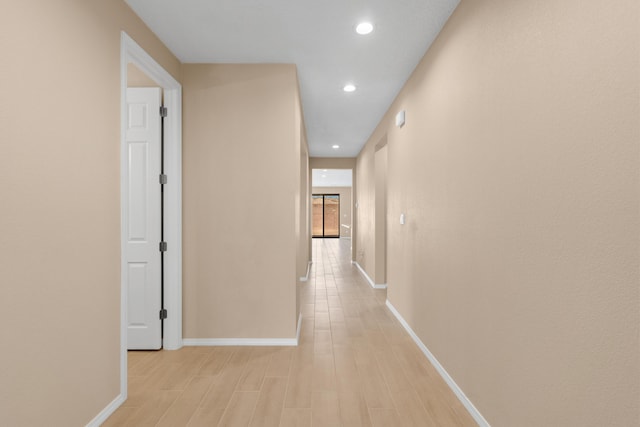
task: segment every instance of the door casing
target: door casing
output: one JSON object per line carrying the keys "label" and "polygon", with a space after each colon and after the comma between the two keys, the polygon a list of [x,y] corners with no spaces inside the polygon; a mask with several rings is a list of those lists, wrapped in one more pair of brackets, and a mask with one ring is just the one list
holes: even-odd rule
{"label": "door casing", "polygon": [[176,80],[132,39],[123,31],[121,35],[121,191],[121,306],[120,321],[121,325],[120,344],[121,350],[120,371],[121,397],[127,398],[127,312],[126,261],[123,255],[125,251],[127,223],[127,189],[123,174],[127,159],[126,128],[126,115],[127,63],[133,63],[163,89],[165,106],[168,110],[168,114],[164,121],[164,145],[165,173],[168,179],[164,189],[164,239],[168,245],[164,262],[164,306],[169,314],[164,321],[163,349],[176,350],[183,346],[182,329],[182,194],[181,154],[182,116],[181,108],[182,90],[180,83]]}

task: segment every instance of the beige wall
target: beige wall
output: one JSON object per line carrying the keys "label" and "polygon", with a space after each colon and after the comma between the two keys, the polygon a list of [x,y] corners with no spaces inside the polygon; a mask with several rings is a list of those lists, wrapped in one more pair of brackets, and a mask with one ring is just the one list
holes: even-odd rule
{"label": "beige wall", "polygon": [[[639,305],[639,142],[640,138],[638,2],[632,1],[610,2],[463,0],[378,127],[358,159],[359,245],[370,252],[372,205],[369,201],[374,178],[374,146],[388,134],[388,298],[492,426],[628,426],[640,424]],[[392,122],[397,111],[406,109],[407,124],[399,130]],[[398,219],[401,212],[407,213],[407,225],[400,226]]]}
{"label": "beige wall", "polygon": [[310,169],[354,169],[356,165],[356,158],[335,158],[331,157],[327,158],[313,157],[310,160]]}
{"label": "beige wall", "polygon": [[296,336],[296,284],[305,260],[296,256],[296,251],[307,243],[300,243],[303,218],[301,199],[306,148],[304,144],[295,65],[209,65],[187,64],[182,67],[183,83],[183,284],[184,316],[183,333],[185,338],[292,338]]}
{"label": "beige wall", "polygon": [[3,101],[0,107],[0,147],[0,194],[2,198],[0,217],[0,305],[3,350],[0,354],[0,426],[84,426],[119,394],[120,325],[120,32],[123,28],[169,71],[179,79],[179,63],[122,1],[44,1],[16,1],[5,4],[0,19],[0,51],[2,55],[0,85]]}
{"label": "beige wall", "polygon": [[[344,237],[351,238],[352,208],[352,187],[312,187],[312,194],[340,194],[340,237]],[[348,226],[348,228],[343,226],[343,224]]]}
{"label": "beige wall", "polygon": [[145,73],[132,63],[127,64],[127,86],[132,88],[137,87],[158,87],[159,85]]}

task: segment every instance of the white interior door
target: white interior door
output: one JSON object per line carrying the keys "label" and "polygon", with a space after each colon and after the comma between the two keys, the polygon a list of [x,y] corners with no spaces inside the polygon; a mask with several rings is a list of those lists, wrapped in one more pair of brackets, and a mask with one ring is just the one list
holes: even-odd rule
{"label": "white interior door", "polygon": [[161,237],[161,187],[159,181],[161,170],[161,121],[160,116],[161,88],[128,88],[127,93],[127,120],[126,135],[128,158],[128,165],[126,174],[127,186],[127,219],[128,225],[125,253],[126,260],[128,349],[159,349],[162,345],[160,312],[161,308],[161,254],[159,248]]}

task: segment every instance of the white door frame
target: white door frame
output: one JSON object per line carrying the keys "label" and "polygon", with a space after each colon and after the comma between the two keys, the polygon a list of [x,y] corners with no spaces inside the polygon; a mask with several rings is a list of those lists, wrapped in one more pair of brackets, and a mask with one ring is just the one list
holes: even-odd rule
{"label": "white door frame", "polygon": [[127,398],[127,303],[125,246],[128,223],[127,206],[127,186],[123,178],[127,162],[126,125],[127,119],[126,115],[127,63],[133,63],[164,90],[164,104],[168,110],[168,114],[164,121],[165,174],[169,177],[164,189],[164,234],[168,247],[164,257],[164,306],[169,314],[164,321],[164,330],[163,347],[168,350],[175,350],[183,347],[182,334],[182,248],[181,155],[182,115],[181,111],[182,89],[180,84],[130,37],[123,31],[121,35],[121,318],[121,363],[121,397]]}

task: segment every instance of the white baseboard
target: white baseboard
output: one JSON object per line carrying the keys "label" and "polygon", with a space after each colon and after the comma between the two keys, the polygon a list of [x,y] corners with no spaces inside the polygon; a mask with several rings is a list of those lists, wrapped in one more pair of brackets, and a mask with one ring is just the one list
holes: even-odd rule
{"label": "white baseboard", "polygon": [[194,339],[190,339],[183,339],[184,346],[297,346],[297,338],[216,338]]}
{"label": "white baseboard", "polygon": [[85,426],[87,427],[98,427],[106,421],[110,415],[111,415],[126,401],[126,397],[120,394]]}
{"label": "white baseboard", "polygon": [[298,318],[296,334],[296,338],[206,338],[204,339],[190,338],[183,339],[183,345],[186,346],[297,346],[298,344],[301,331],[302,319],[302,313],[300,313]]}
{"label": "white baseboard", "polygon": [[377,289],[385,289],[387,288],[387,284],[375,284],[375,283],[368,275],[365,271],[356,261],[352,261],[352,262],[358,269],[365,278],[372,288]]}
{"label": "white baseboard", "polygon": [[296,338],[219,338],[197,339],[183,339],[183,345],[186,346],[297,346],[298,344],[301,330],[302,320],[302,313],[300,313],[297,324]]}
{"label": "white baseboard", "polygon": [[312,263],[312,261],[309,261],[308,264],[306,274],[307,275],[298,279],[302,282],[307,282],[310,276],[310,271]]}
{"label": "white baseboard", "polygon": [[481,427],[490,427],[490,425],[457,384],[426,346],[414,332],[409,325],[396,309],[395,309],[388,299],[386,305],[398,320],[401,324],[438,372],[470,414],[479,425]]}

